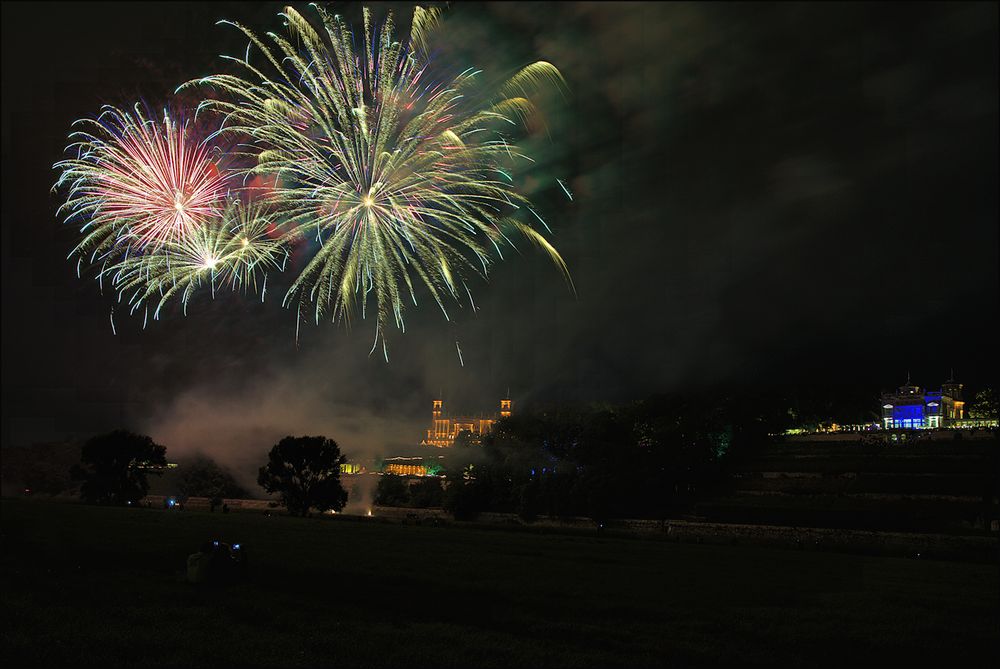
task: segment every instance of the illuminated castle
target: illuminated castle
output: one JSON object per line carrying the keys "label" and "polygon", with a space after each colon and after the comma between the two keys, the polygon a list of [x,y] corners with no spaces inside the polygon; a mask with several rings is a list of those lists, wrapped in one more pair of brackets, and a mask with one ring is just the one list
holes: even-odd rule
{"label": "illuminated castle", "polygon": [[456,417],[446,417],[443,408],[443,401],[435,398],[432,405],[432,418],[431,427],[427,429],[425,438],[421,441],[421,445],[440,447],[449,447],[453,445],[457,436],[461,432],[466,431],[470,433],[473,443],[478,443],[483,435],[489,432],[498,419],[510,417],[512,410],[512,401],[508,399],[501,399],[498,414],[487,416],[482,415],[475,417],[464,416]]}
{"label": "illuminated castle", "polygon": [[894,393],[882,394],[882,413],[883,427],[887,429],[897,428],[912,429],[931,429],[951,426],[964,419],[964,402],[962,396],[962,384],[950,380],[942,386],[940,391],[925,391],[914,385],[907,378],[907,383]]}

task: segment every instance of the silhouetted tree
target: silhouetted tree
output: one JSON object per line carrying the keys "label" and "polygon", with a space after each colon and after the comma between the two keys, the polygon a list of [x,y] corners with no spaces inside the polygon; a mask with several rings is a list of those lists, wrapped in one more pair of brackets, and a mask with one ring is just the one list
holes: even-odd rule
{"label": "silhouetted tree", "polygon": [[482,446],[473,445],[459,433],[455,446],[446,450],[443,468],[447,478],[447,483],[442,496],[442,507],[457,520],[470,520],[475,518],[487,502],[489,495],[484,493],[488,483],[483,479],[489,472],[487,454]]}
{"label": "silhouetted tree", "polygon": [[245,498],[249,493],[238,484],[229,472],[222,468],[213,460],[203,455],[199,455],[187,463],[182,463],[178,490],[184,497],[207,497],[211,499],[213,509],[221,504],[223,498]]}
{"label": "silhouetted tree", "polygon": [[50,464],[42,462],[37,462],[31,471],[27,472],[23,479],[26,492],[30,491],[30,494],[44,494],[53,496],[68,492],[74,487],[71,471],[66,469],[64,462],[62,467],[54,463]]}
{"label": "silhouetted tree", "polygon": [[72,492],[78,496],[79,483],[73,481],[71,471],[74,465],[80,462],[82,443],[62,442],[60,443],[40,443],[25,447],[4,447],[0,453],[0,459],[5,487],[10,484],[24,488],[24,494],[58,495]]}
{"label": "silhouetted tree", "polygon": [[339,511],[345,506],[348,496],[340,481],[340,465],[346,463],[346,457],[341,454],[339,446],[334,440],[321,436],[288,437],[283,439],[270,450],[268,463],[259,470],[258,482],[268,493],[277,493],[291,515],[307,516],[311,508],[321,512],[331,509]]}
{"label": "silhouetted tree", "polygon": [[135,434],[125,430],[118,430],[110,433],[93,437],[84,444],[81,453],[81,464],[72,468],[72,477],[83,482],[80,489],[81,498],[85,501],[98,504],[119,505],[136,502],[146,495],[148,490],[147,473],[159,475],[163,472],[155,468],[166,466],[165,447],[157,444],[148,436]]}
{"label": "silhouetted tree", "polygon": [[528,523],[534,522],[538,517],[542,510],[542,484],[539,478],[533,478],[518,487],[517,512],[518,516],[524,521]]}
{"label": "silhouetted tree", "polygon": [[435,477],[426,477],[421,479],[416,483],[410,486],[409,490],[410,500],[409,502],[412,507],[419,508],[430,508],[441,507],[443,502],[443,491],[440,480]]}
{"label": "silhouetted tree", "polygon": [[499,421],[478,445],[461,438],[444,455],[444,470],[447,480],[443,506],[458,517],[470,518],[480,511],[513,512],[529,523],[543,514],[562,517],[588,515],[600,524],[617,517],[665,518],[688,509],[699,501],[723,488],[737,465],[785,429],[788,407],[764,397],[685,392],[619,405],[557,406],[519,414]]}
{"label": "silhouetted tree", "polygon": [[379,479],[376,490],[375,503],[382,506],[398,507],[405,506],[410,502],[410,496],[408,486],[401,476],[390,474],[383,474]]}
{"label": "silhouetted tree", "polygon": [[464,479],[449,480],[443,496],[443,508],[457,520],[474,520],[483,508],[483,496],[480,487],[474,479]]}
{"label": "silhouetted tree", "polygon": [[25,494],[59,495],[65,493],[79,494],[79,483],[74,481],[72,477],[73,466],[80,462],[82,443],[58,443],[54,444],[35,444],[26,448],[4,448],[0,457],[3,467],[3,476],[5,483],[15,483],[23,485]]}

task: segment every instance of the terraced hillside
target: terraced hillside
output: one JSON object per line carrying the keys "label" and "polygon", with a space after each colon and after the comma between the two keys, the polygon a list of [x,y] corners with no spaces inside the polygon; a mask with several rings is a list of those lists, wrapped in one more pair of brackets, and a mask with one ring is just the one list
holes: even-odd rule
{"label": "terraced hillside", "polygon": [[788,442],[774,444],[740,469],[728,495],[698,505],[695,512],[708,521],[759,524],[965,534],[987,534],[1000,518],[998,479],[998,441],[991,440],[915,443],[889,446],[849,442]]}

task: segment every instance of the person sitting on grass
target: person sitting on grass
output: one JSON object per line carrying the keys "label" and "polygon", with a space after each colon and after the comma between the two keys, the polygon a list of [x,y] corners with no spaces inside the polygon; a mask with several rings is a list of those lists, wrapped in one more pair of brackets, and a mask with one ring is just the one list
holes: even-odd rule
{"label": "person sitting on grass", "polygon": [[189,555],[187,559],[187,581],[194,584],[209,583],[222,583],[239,580],[245,576],[246,570],[246,554],[239,544],[228,545],[217,540],[205,542],[199,552]]}

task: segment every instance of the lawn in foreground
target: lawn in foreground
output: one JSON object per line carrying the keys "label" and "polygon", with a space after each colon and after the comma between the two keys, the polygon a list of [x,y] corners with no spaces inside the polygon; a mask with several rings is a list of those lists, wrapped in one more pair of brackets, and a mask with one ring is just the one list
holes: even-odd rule
{"label": "lawn in foreground", "polygon": [[[996,655],[998,576],[996,566],[721,546],[675,544],[662,541],[489,530],[461,527],[422,527],[336,519],[301,519],[245,513],[222,514],[103,508],[5,499],[2,503],[3,573],[3,659],[20,666],[264,667],[573,666],[625,667],[736,663],[823,664],[979,664]],[[176,581],[187,555],[212,538],[240,542],[249,552],[251,581],[222,589],[201,588]]]}

